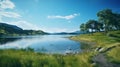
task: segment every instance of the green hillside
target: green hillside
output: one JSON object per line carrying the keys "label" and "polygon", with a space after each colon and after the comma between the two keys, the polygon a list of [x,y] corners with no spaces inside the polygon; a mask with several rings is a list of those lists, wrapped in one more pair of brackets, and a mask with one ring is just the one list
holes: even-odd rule
{"label": "green hillside", "polygon": [[44,34],[46,33],[41,30],[24,30],[21,28],[14,25],[12,25],[4,23],[0,23],[0,36],[7,36],[5,35],[10,36],[24,35],[35,35]]}

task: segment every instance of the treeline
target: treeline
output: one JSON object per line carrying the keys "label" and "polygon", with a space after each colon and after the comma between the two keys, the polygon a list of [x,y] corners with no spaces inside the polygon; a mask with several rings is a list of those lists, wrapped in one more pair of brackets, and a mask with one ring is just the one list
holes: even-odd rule
{"label": "treeline", "polygon": [[80,30],[84,32],[97,32],[104,31],[106,34],[108,31],[119,30],[120,30],[120,14],[118,13],[111,12],[113,11],[110,9],[106,9],[99,11],[97,14],[98,20],[89,20],[85,23],[82,23],[80,26]]}
{"label": "treeline", "polygon": [[17,27],[17,26],[4,23],[0,23],[0,36],[11,36],[24,35],[35,35],[39,34],[37,35],[42,34],[46,34],[44,31],[40,30],[24,30],[21,28]]}

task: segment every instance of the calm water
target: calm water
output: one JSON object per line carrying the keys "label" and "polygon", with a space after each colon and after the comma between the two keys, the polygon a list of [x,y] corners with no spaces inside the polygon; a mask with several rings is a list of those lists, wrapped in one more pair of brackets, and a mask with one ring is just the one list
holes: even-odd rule
{"label": "calm water", "polygon": [[38,36],[28,36],[14,37],[0,38],[0,49],[4,49],[13,48],[17,49],[22,48],[29,48],[27,47],[33,48],[36,52],[51,53],[58,53],[62,54],[61,53],[63,54],[68,51],[75,52],[79,52],[80,50],[80,43],[75,41],[70,40],[67,38],[65,37],[72,36],[74,35],[40,35]]}

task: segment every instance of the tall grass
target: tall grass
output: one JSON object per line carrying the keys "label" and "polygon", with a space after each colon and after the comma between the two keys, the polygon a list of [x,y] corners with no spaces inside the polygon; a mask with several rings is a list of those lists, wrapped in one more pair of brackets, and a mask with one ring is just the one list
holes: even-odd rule
{"label": "tall grass", "polygon": [[120,52],[120,46],[117,47],[113,49],[108,52],[107,53],[108,60],[111,62],[120,64],[120,55],[119,50]]}
{"label": "tall grass", "polygon": [[90,60],[90,59],[93,54],[89,52],[79,54],[73,55],[56,55],[58,54],[54,55],[56,54],[52,55],[44,54],[40,53],[36,53],[32,51],[15,50],[13,50],[9,49],[7,50],[0,50],[0,67],[91,67],[95,66],[93,65],[92,64]]}
{"label": "tall grass", "polygon": [[[94,45],[94,47],[104,47],[104,48],[107,48],[108,46],[112,46],[113,44],[115,44],[115,43],[120,43],[119,39],[120,40],[120,38],[118,38],[120,36],[120,31],[110,31],[109,34],[116,35],[116,37],[112,37],[112,36],[107,36],[102,31],[101,33],[95,33],[92,35],[91,34],[82,34],[78,36],[72,37],[70,39],[77,40],[77,41],[81,41],[86,43],[90,45],[91,44],[92,45],[92,43],[97,45]],[[93,42],[91,43],[91,42]]]}
{"label": "tall grass", "polygon": [[[71,38],[71,39],[84,42],[89,45],[84,47],[87,48],[91,48],[92,45],[93,52],[92,50],[93,53],[95,49],[99,47],[104,48],[104,52],[105,51],[107,52],[105,53],[107,57],[108,61],[116,63],[119,63],[120,65],[120,52],[119,54],[120,48],[120,31],[110,31],[107,36],[102,32],[100,33],[94,33],[93,35],[89,34],[83,34],[78,36],[72,37]],[[92,44],[91,43],[91,42],[96,43],[94,45]],[[113,47],[115,48],[110,48]],[[108,50],[109,49],[111,50]]]}
{"label": "tall grass", "polygon": [[[114,32],[115,31],[109,32],[111,34],[107,36],[102,33],[94,33],[93,35],[87,34],[85,34],[77,36],[72,37],[69,39],[73,39],[75,40],[84,42],[83,46],[81,47],[86,50],[88,50],[79,54],[71,55],[73,54],[68,55],[64,55],[52,54],[54,55],[49,54],[37,53],[32,50],[33,49],[23,50],[25,49],[18,50],[12,49],[0,50],[0,67],[94,67],[97,65],[93,64],[91,59],[95,54],[94,50],[98,47],[106,48],[106,49],[112,46],[118,46],[114,48],[108,51],[107,50],[106,56],[107,56],[109,61],[117,63],[120,63],[120,55],[119,50],[120,52],[120,46],[117,45],[120,44],[120,43],[119,39],[120,41],[119,35],[120,37],[120,31]],[[112,37],[111,35],[112,33]],[[86,44],[88,45],[85,45]]]}

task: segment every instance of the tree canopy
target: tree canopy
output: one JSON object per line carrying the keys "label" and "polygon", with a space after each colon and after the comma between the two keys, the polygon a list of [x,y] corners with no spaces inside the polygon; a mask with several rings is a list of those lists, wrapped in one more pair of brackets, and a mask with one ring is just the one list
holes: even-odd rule
{"label": "tree canopy", "polygon": [[96,32],[105,31],[107,34],[108,31],[115,30],[120,30],[120,14],[118,13],[111,12],[113,11],[110,9],[105,9],[100,11],[97,13],[98,20],[89,20],[85,23],[80,25],[80,30],[83,31],[88,30],[86,31],[93,32],[93,31]]}

